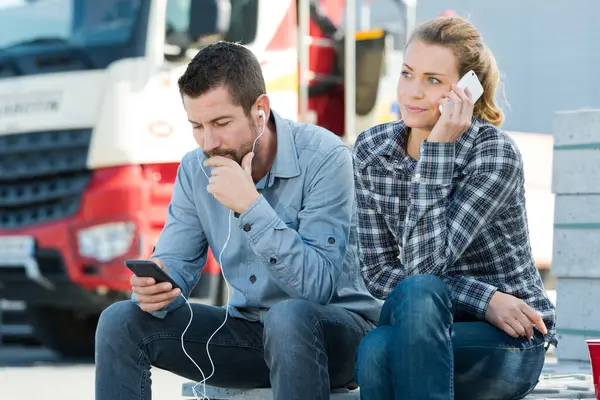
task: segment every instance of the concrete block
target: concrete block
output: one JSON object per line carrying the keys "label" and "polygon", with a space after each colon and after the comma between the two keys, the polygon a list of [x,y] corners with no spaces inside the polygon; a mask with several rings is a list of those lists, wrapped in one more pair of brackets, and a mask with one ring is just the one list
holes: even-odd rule
{"label": "concrete block", "polygon": [[[197,385],[196,390],[200,395],[205,394],[209,399],[216,400],[273,400],[273,394],[271,388],[245,390],[213,387],[208,385],[205,388],[201,385]],[[331,392],[330,400],[356,400],[360,399],[360,395],[359,390],[338,389]],[[196,398],[192,388],[197,384],[194,382],[185,382],[182,387],[182,396],[192,398]],[[306,398],[310,400],[311,396],[309,386],[307,386]]]}
{"label": "concrete block", "polygon": [[561,279],[559,278],[557,282],[557,297],[556,302],[557,324],[557,328],[563,328],[587,332],[591,335],[600,334],[600,279],[590,278],[583,278]]}
{"label": "concrete block", "polygon": [[554,126],[553,185],[553,192],[557,194],[572,193],[600,193],[600,179],[595,179],[600,173],[600,109],[582,109],[580,110],[562,111],[555,113]]}
{"label": "concrete block", "polygon": [[[551,269],[551,274],[556,277],[600,278],[600,229],[565,229],[555,228],[553,241],[553,257]],[[600,283],[596,289],[600,292]]]}
{"label": "concrete block", "polygon": [[555,196],[555,201],[554,224],[577,224],[600,223],[600,194],[588,194],[570,195],[560,194]]}
{"label": "concrete block", "polygon": [[587,347],[586,340],[591,339],[596,339],[597,337],[589,335],[581,335],[567,331],[565,332],[559,332],[558,335],[559,344],[556,350],[556,357],[561,361],[575,361],[590,362],[589,352]]}
{"label": "concrete block", "polygon": [[552,183],[552,191],[556,194],[600,194],[600,179],[597,178],[600,174],[600,143],[598,148],[561,148],[555,147],[553,160]]}
{"label": "concrete block", "polygon": [[553,132],[555,147],[562,147],[576,145],[600,143],[600,109],[581,109],[577,110],[560,111],[555,113]]}
{"label": "concrete block", "polygon": [[591,277],[600,278],[600,226],[600,195],[556,195],[555,202],[552,269],[551,274],[557,277]]}
{"label": "concrete block", "polygon": [[559,360],[589,361],[589,356],[586,339],[600,339],[600,312],[598,312],[600,304],[600,279],[577,279],[559,278],[557,282],[557,302],[556,306],[558,346],[556,350],[556,355]]}

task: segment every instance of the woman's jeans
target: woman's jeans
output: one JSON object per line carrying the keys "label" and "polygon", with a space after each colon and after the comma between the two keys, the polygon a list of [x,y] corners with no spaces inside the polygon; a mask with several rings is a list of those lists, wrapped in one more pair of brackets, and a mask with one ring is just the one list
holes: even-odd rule
{"label": "woman's jeans", "polygon": [[453,322],[453,308],[450,290],[440,278],[429,275],[418,275],[403,280],[388,297],[383,307],[378,328],[368,333],[359,346],[356,362],[356,378],[360,387],[361,399],[368,400],[407,399],[443,399],[504,400],[521,399],[531,392],[537,383],[544,363],[545,353],[543,335],[536,330],[533,340],[512,337],[487,322]]}

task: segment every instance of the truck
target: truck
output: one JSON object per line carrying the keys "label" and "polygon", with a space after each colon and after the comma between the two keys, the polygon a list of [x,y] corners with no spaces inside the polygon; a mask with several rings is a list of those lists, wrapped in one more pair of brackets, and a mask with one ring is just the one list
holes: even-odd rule
{"label": "truck", "polygon": [[[124,265],[125,259],[148,259],[164,224],[178,166],[183,154],[196,147],[176,86],[190,59],[205,45],[221,40],[239,42],[253,51],[261,62],[269,96],[278,113],[287,118],[320,124],[351,143],[357,132],[386,118],[391,102],[382,99],[387,57],[394,55],[388,32],[379,28],[355,33],[355,1],[335,0],[14,0],[0,2],[0,124],[0,298],[26,304],[25,313],[39,342],[65,357],[93,357],[95,328],[101,311],[112,303],[130,298],[130,272]],[[199,283],[191,295],[195,301],[224,305],[228,289],[215,258],[209,255]]]}

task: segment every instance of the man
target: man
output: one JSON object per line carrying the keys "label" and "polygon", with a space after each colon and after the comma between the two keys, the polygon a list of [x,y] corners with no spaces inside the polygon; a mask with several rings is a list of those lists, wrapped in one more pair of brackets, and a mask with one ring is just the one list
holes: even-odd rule
{"label": "man", "polygon": [[[184,337],[185,349],[207,376],[214,372],[206,350],[207,340],[215,371],[206,384],[237,388],[272,387],[275,399],[327,399],[332,387],[343,387],[353,381],[354,354],[361,340],[376,324],[381,303],[368,293],[360,276],[356,245],[356,212],[351,153],[341,140],[321,127],[285,120],[272,110],[260,66],[253,54],[241,45],[222,42],[201,49],[178,82],[185,110],[200,148],[187,154],[180,164],[166,223],[152,258],[181,286],[186,297],[197,282],[209,248],[220,258],[223,272],[233,291],[227,320],[226,309],[193,303],[193,320]],[[96,399],[151,399],[150,366],[156,366],[199,382],[204,376],[182,350],[181,336],[190,320],[190,311],[178,290],[165,283],[156,285],[151,279],[132,276],[133,301],[119,302],[106,309],[100,317],[96,340]]]}

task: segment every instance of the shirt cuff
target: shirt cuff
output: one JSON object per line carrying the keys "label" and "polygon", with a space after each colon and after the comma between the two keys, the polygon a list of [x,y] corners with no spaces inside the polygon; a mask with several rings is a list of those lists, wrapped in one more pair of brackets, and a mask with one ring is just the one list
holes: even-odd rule
{"label": "shirt cuff", "polygon": [[414,177],[414,182],[418,184],[435,185],[446,185],[451,184],[453,175],[455,156],[455,143],[431,142],[423,141],[420,146],[420,154]]}
{"label": "shirt cuff", "polygon": [[485,316],[489,302],[498,289],[495,286],[478,280],[474,278],[466,276],[458,276],[450,278],[450,285],[453,291],[453,296],[455,300],[457,314],[460,315],[472,316],[479,320],[485,320]]}
{"label": "shirt cuff", "polygon": [[275,211],[267,201],[261,194],[256,201],[245,211],[238,217],[238,226],[254,241],[258,238],[268,229],[274,226],[279,221],[281,221]]}

